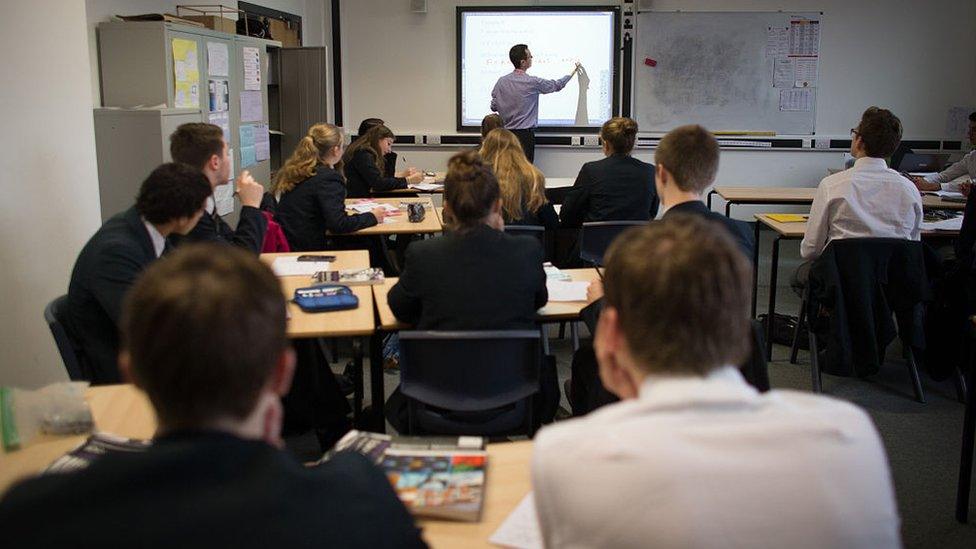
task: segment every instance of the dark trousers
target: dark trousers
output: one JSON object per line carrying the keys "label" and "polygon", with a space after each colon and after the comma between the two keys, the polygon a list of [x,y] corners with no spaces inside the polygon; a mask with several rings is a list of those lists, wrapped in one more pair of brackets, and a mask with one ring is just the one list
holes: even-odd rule
{"label": "dark trousers", "polygon": [[511,130],[517,137],[529,162],[534,162],[535,137],[534,128],[529,128],[527,129],[519,129]]}

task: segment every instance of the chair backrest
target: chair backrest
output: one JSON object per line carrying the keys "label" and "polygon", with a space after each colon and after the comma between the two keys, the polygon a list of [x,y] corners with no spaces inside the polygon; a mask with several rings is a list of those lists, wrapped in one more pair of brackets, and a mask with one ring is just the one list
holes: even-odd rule
{"label": "chair backrest", "polygon": [[605,253],[615,238],[630,227],[647,225],[649,221],[611,221],[589,222],[583,223],[580,233],[580,259],[595,266],[602,266]]}
{"label": "chair backrest", "polygon": [[67,372],[70,380],[75,381],[89,380],[83,373],[78,352],[67,331],[65,319],[67,308],[67,295],[63,295],[50,302],[44,309],[44,317],[51,331]]}
{"label": "chair backrest", "polygon": [[531,236],[538,239],[541,244],[545,247],[545,227],[534,225],[507,225],[503,228],[506,233],[518,236]]}

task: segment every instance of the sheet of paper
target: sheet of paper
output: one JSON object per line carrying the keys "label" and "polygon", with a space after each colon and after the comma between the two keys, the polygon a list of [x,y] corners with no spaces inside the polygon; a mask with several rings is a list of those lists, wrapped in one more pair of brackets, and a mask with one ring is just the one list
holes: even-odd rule
{"label": "sheet of paper", "polygon": [[229,56],[227,43],[207,42],[208,64],[208,74],[211,76],[229,76]]}
{"label": "sheet of paper", "polygon": [[798,18],[791,18],[788,37],[790,56],[815,57],[819,55],[820,32],[819,20],[808,19]]}
{"label": "sheet of paper", "polygon": [[794,63],[795,71],[795,87],[801,88],[810,87],[817,87],[818,75],[818,58],[796,58]]}
{"label": "sheet of paper", "polygon": [[944,198],[962,199],[965,195],[960,192],[956,192],[944,190],[939,190],[941,191],[927,192],[923,194],[932,194]]}
{"label": "sheet of paper", "polygon": [[946,135],[955,138],[965,138],[968,128],[968,115],[973,112],[976,112],[976,106],[955,106],[947,109],[946,126],[945,125]]}
{"label": "sheet of paper", "polygon": [[216,213],[221,216],[227,215],[234,210],[234,184],[227,182],[215,188],[213,197],[214,199]]}
{"label": "sheet of paper", "polygon": [[812,89],[782,89],[780,92],[780,111],[788,112],[808,112],[812,110],[814,98],[814,94]]}
{"label": "sheet of paper", "polygon": [[272,264],[272,269],[276,276],[310,276],[320,271],[328,271],[331,263],[326,261],[318,262],[320,261],[299,262],[296,255],[288,257],[279,257],[274,260]]}
{"label": "sheet of paper", "polygon": [[784,56],[789,53],[788,41],[789,31],[789,27],[767,27],[767,40],[764,50],[767,58],[773,57]]}
{"label": "sheet of paper", "polygon": [[193,40],[174,38],[171,43],[172,49],[174,77],[174,108],[200,108],[200,78],[197,59],[197,42]]}
{"label": "sheet of paper", "polygon": [[254,139],[254,127],[249,125],[242,125],[239,129],[240,144],[241,152],[241,167],[242,169],[254,164],[257,162],[256,153],[256,149]]}
{"label": "sheet of paper", "polygon": [[256,159],[258,162],[270,159],[270,148],[269,127],[265,124],[259,124],[254,126],[253,135],[255,149]]}
{"label": "sheet of paper", "polygon": [[773,86],[776,88],[792,88],[796,79],[795,66],[794,59],[785,57],[774,59],[773,78]]}
{"label": "sheet of paper", "polygon": [[220,127],[223,131],[225,143],[231,143],[230,129],[229,112],[215,112],[208,114],[208,121],[209,123]]}
{"label": "sheet of paper", "polygon": [[264,117],[263,108],[262,95],[260,91],[242,91],[240,95],[241,111],[241,122],[255,122],[262,121]]}
{"label": "sheet of paper", "polygon": [[959,216],[954,218],[932,222],[926,222],[924,220],[921,224],[922,231],[931,230],[956,231],[961,230],[963,220],[963,216]]}
{"label": "sheet of paper", "polygon": [[529,492],[490,537],[489,542],[495,545],[519,549],[543,549],[543,540],[534,502],[533,493]]}
{"label": "sheet of paper", "polygon": [[210,79],[208,84],[209,100],[209,110],[212,112],[223,112],[229,110],[229,85],[227,80],[221,79]]}
{"label": "sheet of paper", "polygon": [[585,281],[564,281],[547,279],[548,300],[551,302],[561,302],[586,301],[586,295],[589,282]]}
{"label": "sheet of paper", "polygon": [[417,184],[411,184],[407,187],[423,191],[430,191],[442,189],[443,185],[432,183],[424,182]]}
{"label": "sheet of paper", "polygon": [[360,202],[347,206],[347,208],[352,210],[357,213],[367,213],[377,208],[381,207],[389,213],[400,212],[399,208],[390,204],[370,201],[363,201],[365,202]]}
{"label": "sheet of paper", "polygon": [[242,55],[244,75],[244,90],[261,90],[261,84],[260,50],[256,47],[242,47]]}

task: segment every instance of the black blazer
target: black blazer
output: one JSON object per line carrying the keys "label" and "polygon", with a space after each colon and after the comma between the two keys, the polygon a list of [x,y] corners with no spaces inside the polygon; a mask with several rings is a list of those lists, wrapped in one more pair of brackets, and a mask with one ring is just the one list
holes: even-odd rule
{"label": "black blazer", "polygon": [[315,175],[299,183],[292,189],[281,196],[277,209],[276,220],[282,227],[290,247],[294,251],[319,251],[329,249],[326,231],[336,234],[345,234],[378,224],[375,216],[371,213],[347,215],[345,208],[346,191],[341,174],[337,171],[324,165],[318,165]]}
{"label": "black blazer", "polygon": [[580,227],[584,222],[653,219],[657,214],[659,200],[655,188],[654,166],[625,154],[614,154],[601,160],[590,162],[583,165],[573,186],[567,193],[563,201],[560,213],[562,225],[566,227]]}
{"label": "black blazer", "polygon": [[748,223],[730,218],[716,212],[711,211],[704,203],[698,200],[694,200],[675,205],[668,209],[662,218],[663,219],[676,214],[684,214],[697,215],[718,223],[724,226],[735,240],[739,247],[751,262],[755,248],[754,235]]}
{"label": "black blazer", "polygon": [[528,236],[513,236],[483,225],[464,233],[449,232],[440,237],[412,243],[406,250],[405,266],[397,283],[388,294],[389,305],[397,318],[422,330],[530,329],[535,326],[536,310],[547,303],[546,277],[543,268],[543,250],[538,240]]}
{"label": "black blazer", "polygon": [[157,259],[150,235],[134,207],[107,220],[82,249],[72,271],[68,291],[68,331],[82,348],[82,368],[94,384],[121,383],[117,363],[119,344],[119,323],[123,299],[131,285],[148,264]]}
{"label": "black blazer", "polygon": [[371,196],[371,192],[380,192],[407,188],[407,182],[405,178],[387,177],[377,168],[373,154],[369,149],[359,149],[352,156],[349,162],[345,165],[344,170],[347,182],[348,196],[352,198],[363,198]]}
{"label": "black blazer", "polygon": [[17,485],[0,502],[0,528],[11,547],[172,547],[191,548],[238,547],[424,547],[412,517],[396,497],[385,475],[359,454],[342,452],[323,465],[307,469],[288,455],[264,443],[217,433],[191,433],[159,438],[147,452],[109,454],[95,461],[86,471],[40,477]]}
{"label": "black blazer", "polygon": [[257,254],[261,253],[267,226],[267,220],[259,209],[249,206],[242,206],[237,231],[233,230],[216,212],[209,214],[205,212],[191,232],[185,236],[173,235],[169,239],[174,246],[187,242],[221,242],[236,245]]}
{"label": "black blazer", "polygon": [[547,231],[556,230],[559,226],[559,218],[552,204],[547,202],[534,211],[531,211],[523,207],[521,219],[515,220],[505,219],[505,224],[516,226],[522,225],[533,226],[543,226]]}

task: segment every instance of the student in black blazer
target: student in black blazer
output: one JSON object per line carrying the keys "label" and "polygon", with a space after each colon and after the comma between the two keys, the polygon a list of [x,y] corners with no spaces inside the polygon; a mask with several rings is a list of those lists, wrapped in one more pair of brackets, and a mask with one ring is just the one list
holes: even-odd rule
{"label": "student in black blazer", "polygon": [[[407,249],[405,266],[398,281],[387,294],[390,308],[397,318],[422,330],[477,330],[534,329],[536,310],[547,302],[546,276],[543,269],[543,250],[537,238],[504,234],[499,186],[495,178],[476,152],[469,151],[453,156],[449,163],[444,192],[445,207],[444,214],[448,229],[443,236],[415,243]],[[406,403],[398,389],[387,403],[387,417],[402,432]]]}
{"label": "student in black blazer", "polygon": [[369,197],[374,192],[382,192],[407,188],[408,184],[420,183],[423,179],[423,173],[411,167],[402,177],[389,177],[385,175],[387,170],[385,156],[391,152],[395,134],[384,125],[372,126],[365,134],[359,136],[346,151],[343,157],[344,172],[347,182],[348,197],[361,198]]}
{"label": "student in black blazer", "polygon": [[348,215],[345,209],[346,188],[341,174],[336,167],[343,155],[343,135],[337,127],[325,123],[313,125],[299,143],[292,155],[278,173],[271,192],[280,196],[275,220],[281,225],[290,246],[295,251],[321,251],[334,247],[327,237],[327,231],[336,234],[345,234],[375,225],[383,220],[385,211],[380,207],[369,213]]}
{"label": "student in black blazer", "polygon": [[561,207],[560,216],[562,227],[580,228],[584,222],[631,220],[648,220],[656,217],[659,203],[654,181],[655,166],[630,156],[635,144],[638,127],[634,120],[624,117],[614,117],[603,124],[600,134],[603,144],[604,159],[583,164],[573,187],[567,192]]}
{"label": "student in black blazer", "polygon": [[[235,190],[242,204],[237,229],[232,229],[216,211],[216,205],[212,199],[208,201],[205,214],[191,232],[185,237],[176,236],[172,240],[175,245],[183,241],[191,242],[214,241],[234,244],[257,254],[261,253],[268,223],[260,208],[265,188],[253,179],[248,171],[244,169],[236,179]],[[233,175],[230,171],[233,163],[220,127],[212,124],[202,123],[188,123],[178,127],[170,137],[170,150],[173,161],[187,164],[201,170],[210,182],[212,188],[231,183]]]}
{"label": "student in black blazer", "polygon": [[[753,234],[747,223],[710,211],[703,202],[703,193],[714,181],[717,172],[720,148],[714,137],[701,126],[690,125],[676,128],[662,138],[655,153],[656,167],[655,183],[657,192],[666,210],[663,218],[668,219],[689,216],[701,217],[712,221],[717,229],[721,227],[732,236],[747,259],[752,260],[755,247]],[[602,386],[592,348],[585,343],[573,356],[571,389],[567,395],[575,415],[583,415],[594,409],[617,399]],[[597,280],[588,290],[589,305],[581,311],[581,318],[593,334],[596,328],[603,304],[603,285]],[[747,381],[768,390],[768,379],[763,368]]]}
{"label": "student in black blazer", "polygon": [[166,237],[172,234],[187,234],[194,226],[203,213],[204,203],[211,193],[210,182],[197,170],[184,164],[163,164],[153,171],[142,184],[134,206],[106,221],[82,249],[72,271],[68,290],[67,329],[80,346],[82,367],[93,384],[119,383],[121,379],[117,364],[119,349],[118,329],[123,300],[129,288],[145,267],[162,255],[166,248]]}
{"label": "student in black blazer", "polygon": [[[396,164],[398,157],[396,152],[391,150],[383,155],[384,163],[384,168],[383,177],[389,178],[398,177],[404,177],[405,173],[397,173],[396,170]],[[386,125],[383,119],[373,117],[362,120],[357,131],[356,137],[363,136],[370,129],[375,126]],[[412,173],[417,170],[413,168],[407,168],[406,173]]]}
{"label": "student in black blazer", "polygon": [[559,225],[558,217],[552,204],[547,201],[545,194],[545,178],[541,171],[529,161],[522,150],[521,143],[514,133],[504,128],[497,128],[487,133],[480,148],[480,153],[485,162],[490,165],[499,185],[502,203],[502,215],[506,225],[530,225],[543,226],[549,231],[557,229]]}
{"label": "student in black blazer", "polygon": [[121,363],[126,376],[147,393],[158,418],[157,437],[146,451],[108,454],[95,460],[87,469],[36,478],[13,487],[0,502],[0,527],[11,546],[216,547],[424,547],[410,514],[399,501],[385,475],[360,454],[341,452],[320,466],[306,467],[281,450],[282,396],[289,389],[295,361],[286,336],[286,309],[277,278],[252,254],[227,246],[195,244],[182,247],[165,260],[149,268],[133,288],[122,319],[129,357]]}

